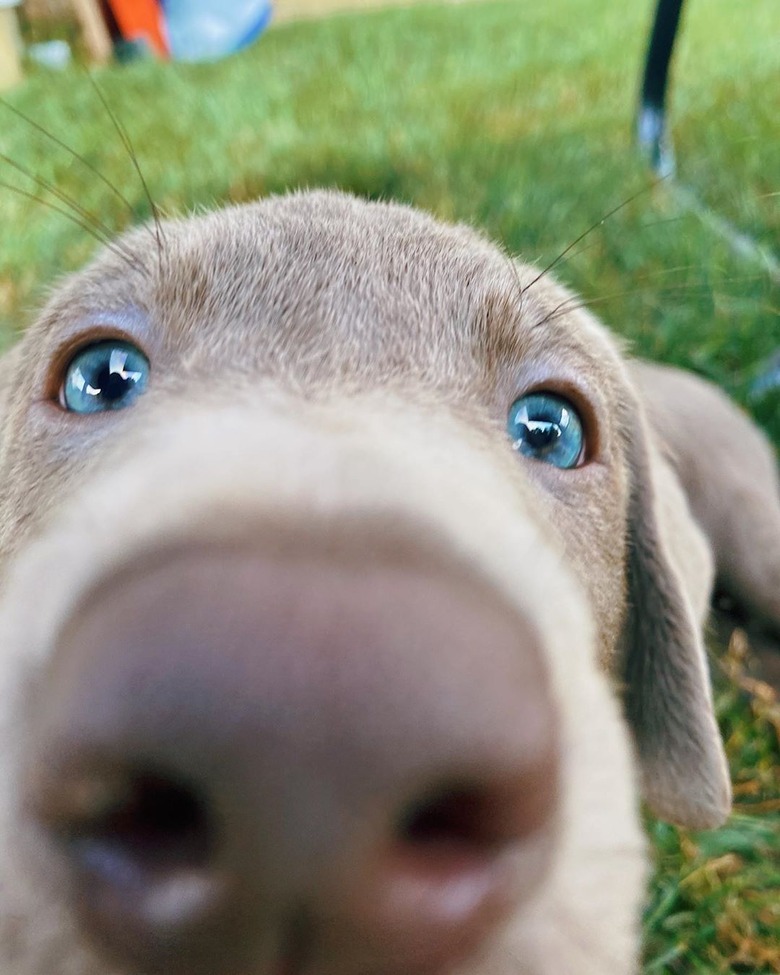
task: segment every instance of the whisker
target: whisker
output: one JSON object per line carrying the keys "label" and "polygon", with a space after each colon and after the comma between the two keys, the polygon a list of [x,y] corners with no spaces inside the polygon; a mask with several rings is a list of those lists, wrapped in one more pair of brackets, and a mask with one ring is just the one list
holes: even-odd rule
{"label": "whisker", "polygon": [[[75,213],[69,213],[42,196],[7,182],[0,183],[2,187],[41,204],[65,217],[95,238],[101,244],[109,248],[131,266],[148,274],[148,270],[139,257],[133,254],[115,239],[114,231],[97,216],[52,182],[39,175],[35,175],[7,154],[0,152],[0,160],[53,195]],[[133,219],[136,215],[133,206],[115,185],[98,169],[83,156],[47,129],[0,97],[0,106],[5,108],[52,143],[62,149],[100,179],[124,205]]]}
{"label": "whisker", "polygon": [[[614,292],[588,299],[581,296],[572,296],[561,302],[554,308],[533,324],[532,328],[540,327],[553,321],[571,312],[583,309],[587,309],[613,300],[642,294],[642,289],[633,288],[625,290]],[[699,284],[691,283],[681,283],[677,285],[668,285],[662,288],[652,290],[652,295],[665,296],[672,296],[680,294],[690,294],[703,293],[707,290],[711,290],[710,286],[704,283]],[[763,275],[746,275],[727,279],[732,283],[749,282],[763,279]]]}
{"label": "whisker", "polygon": [[12,105],[4,99],[0,98],[0,105],[12,113],[41,134],[49,141],[66,152],[97,177],[124,205],[128,210],[132,218],[136,216],[134,207],[116,186],[95,166],[87,159],[43,126]]}
{"label": "whisker", "polygon": [[23,166],[4,153],[0,152],[0,160],[53,195],[63,203],[71,208],[96,230],[101,232],[105,239],[111,239],[113,232],[97,215],[88,210],[50,181],[40,176],[34,175]]}
{"label": "whisker", "polygon": [[508,263],[517,288],[517,292],[519,300],[519,309],[522,314],[525,295],[521,279],[517,261],[523,259],[518,255],[514,255],[510,252],[506,252],[506,259]]}
{"label": "whisker", "polygon": [[0,188],[9,190],[23,197],[31,200],[61,215],[77,226],[88,233],[102,245],[111,250],[124,261],[132,266],[144,271],[146,270],[133,255],[123,249],[117,242],[97,228],[94,224],[80,219],[73,210],[58,206],[52,201],[47,198],[4,181],[0,181]]}
{"label": "whisker", "polygon": [[156,242],[158,262],[158,272],[162,274],[163,245],[164,239],[159,211],[153,199],[139,163],[138,158],[128,133],[126,129],[110,106],[102,91],[91,73],[86,71],[87,76],[96,94],[108,115],[116,132],[119,136],[138,176],[151,211],[154,225],[154,230],[153,234]]}
{"label": "whisker", "polygon": [[[678,214],[677,216],[656,220],[652,220],[639,225],[639,230],[644,230],[672,223],[678,222],[686,218],[688,214]],[[602,241],[597,239],[568,254],[568,262],[573,261],[577,257],[596,247],[602,246]],[[563,264],[563,258],[560,254],[561,260]],[[597,225],[590,229],[595,229]],[[603,219],[607,219],[606,215]]]}
{"label": "whisker", "polygon": [[652,228],[682,221],[688,218],[688,214],[684,213],[679,213],[674,216],[661,218],[656,220],[651,220],[646,223],[639,223],[639,229],[642,230]]}
{"label": "whisker", "polygon": [[609,219],[640,197],[654,189],[668,177],[664,176],[646,185],[610,210],[579,235],[546,266],[537,275],[524,289],[529,290],[560,263],[572,250],[578,244],[590,234],[601,226]]}
{"label": "whisker", "polygon": [[[629,278],[638,283],[646,283],[673,274],[679,274],[683,272],[701,270],[702,266],[699,262],[685,265],[677,265],[666,268],[661,268],[640,274],[635,274],[626,271],[623,276]],[[750,275],[728,276],[727,282],[750,282],[761,280],[763,276],[759,274]],[[664,287],[669,288],[687,288],[694,289],[698,286],[705,287],[704,282],[696,283],[681,281],[677,285],[671,284]],[[638,287],[618,293],[622,295],[628,295],[639,292]]]}

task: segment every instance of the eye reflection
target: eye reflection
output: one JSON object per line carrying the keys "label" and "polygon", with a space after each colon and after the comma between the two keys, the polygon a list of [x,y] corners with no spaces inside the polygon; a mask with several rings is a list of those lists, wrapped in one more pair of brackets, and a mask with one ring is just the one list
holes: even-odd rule
{"label": "eye reflection", "polygon": [[150,370],[149,361],[141,351],[129,343],[117,340],[99,342],[86,347],[76,354],[67,368],[62,389],[62,403],[69,411],[77,413],[93,413],[126,408],[146,389]]}
{"label": "eye reflection", "polygon": [[578,466],[584,451],[584,434],[582,422],[577,412],[568,400],[554,393],[540,392],[519,397],[510,407],[507,426],[513,449],[524,456],[530,457],[563,469],[570,469]]}

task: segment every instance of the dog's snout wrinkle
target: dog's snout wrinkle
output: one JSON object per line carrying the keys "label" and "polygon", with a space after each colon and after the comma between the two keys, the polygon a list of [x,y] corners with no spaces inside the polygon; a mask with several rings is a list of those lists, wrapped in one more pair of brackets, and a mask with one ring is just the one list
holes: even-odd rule
{"label": "dog's snout wrinkle", "polygon": [[88,928],[114,954],[156,971],[231,975],[284,939],[291,904],[302,904],[321,930],[323,970],[352,971],[335,960],[342,942],[356,952],[355,973],[385,951],[401,971],[445,971],[473,948],[519,899],[531,895],[544,873],[557,820],[557,720],[537,635],[529,622],[469,573],[421,555],[417,564],[357,563],[308,555],[208,548],[174,553],[101,585],[98,599],[87,596],[60,634],[46,691],[30,795],[39,822],[64,851]]}

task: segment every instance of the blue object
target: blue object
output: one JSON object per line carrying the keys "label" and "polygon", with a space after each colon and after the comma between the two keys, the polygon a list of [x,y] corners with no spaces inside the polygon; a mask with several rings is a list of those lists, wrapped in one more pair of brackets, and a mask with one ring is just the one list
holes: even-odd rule
{"label": "blue object", "polygon": [[760,374],[754,381],[750,390],[750,399],[757,400],[766,396],[771,392],[780,391],[780,350],[778,350],[763,367]]}
{"label": "blue object", "polygon": [[171,54],[174,59],[186,61],[202,61],[215,60],[233,53],[253,42],[267,25],[271,16],[271,0],[164,0],[163,7],[166,18]]}
{"label": "blue object", "polygon": [[120,340],[110,340],[89,344],[76,353],[67,368],[63,385],[62,396],[63,404],[69,411],[82,414],[103,412],[120,409],[130,405],[146,388],[150,370],[149,361],[141,351],[131,344]]}
{"label": "blue object", "polygon": [[521,454],[563,469],[575,468],[582,461],[584,450],[584,435],[582,422],[570,402],[557,394],[546,392],[539,392],[522,396],[513,403],[509,411],[507,427],[513,448]]}

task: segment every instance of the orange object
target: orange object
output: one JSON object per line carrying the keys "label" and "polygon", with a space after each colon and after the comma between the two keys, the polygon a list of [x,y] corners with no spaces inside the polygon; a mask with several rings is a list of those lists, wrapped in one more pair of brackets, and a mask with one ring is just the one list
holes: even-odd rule
{"label": "orange object", "polygon": [[154,53],[161,57],[168,58],[170,52],[161,5],[155,0],[109,0],[109,5],[123,37],[129,41],[145,41]]}

